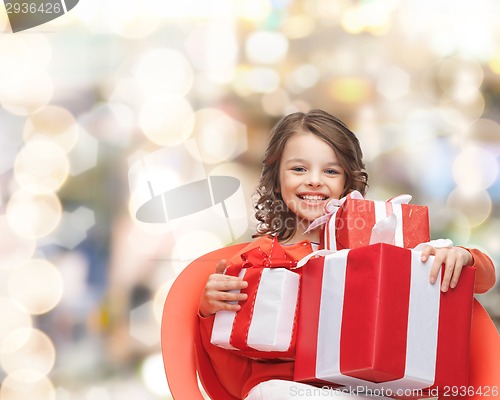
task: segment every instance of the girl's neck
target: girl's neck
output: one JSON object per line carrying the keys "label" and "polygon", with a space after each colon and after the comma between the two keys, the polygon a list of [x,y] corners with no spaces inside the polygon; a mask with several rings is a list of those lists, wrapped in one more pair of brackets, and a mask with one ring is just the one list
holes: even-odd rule
{"label": "girl's neck", "polygon": [[306,233],[304,229],[298,229],[292,237],[284,242],[284,244],[293,244],[301,242],[307,240],[314,243],[319,243],[320,239],[320,230],[321,229],[317,228],[315,229],[310,231]]}

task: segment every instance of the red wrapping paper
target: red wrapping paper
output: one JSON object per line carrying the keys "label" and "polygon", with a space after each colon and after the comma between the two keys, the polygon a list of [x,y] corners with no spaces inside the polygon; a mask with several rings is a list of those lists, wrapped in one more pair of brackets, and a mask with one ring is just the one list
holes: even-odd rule
{"label": "red wrapping paper", "polygon": [[[424,206],[407,204],[394,204],[389,200],[385,202],[354,198],[348,195],[345,201],[327,223],[324,229],[324,247],[329,249],[338,250],[347,248],[352,249],[370,245],[373,227],[380,219],[393,213],[397,216],[398,229],[395,233],[395,245],[407,248],[413,248],[419,244],[430,240],[428,208]],[[385,215],[381,215],[381,211],[385,211]]]}
{"label": "red wrapping paper", "polygon": [[[351,386],[361,385],[359,380],[373,382],[380,388],[387,387],[398,388],[398,380],[404,379],[407,360],[408,329],[409,320],[414,318],[410,312],[410,280],[412,268],[422,268],[422,265],[415,265],[415,255],[419,260],[419,253],[387,244],[377,244],[370,246],[343,252],[347,254],[347,258],[340,328],[339,347],[336,355],[328,352],[333,346],[323,346],[320,336],[330,331],[320,332],[319,326],[335,326],[334,315],[330,316],[324,303],[326,291],[333,290],[324,278],[330,276],[324,268],[338,268],[337,265],[326,265],[324,256],[312,259],[303,267],[295,368],[295,380],[303,382],[328,382],[334,385],[345,385],[352,377]],[[468,369],[468,348],[469,344],[474,280],[474,268],[464,267],[457,288],[439,294],[437,325],[437,348],[434,362],[435,374],[431,383],[426,386],[420,384],[422,396],[436,395],[436,390],[443,390],[445,386],[456,386],[467,385]],[[324,365],[336,356],[339,360],[340,378],[334,374],[323,373],[318,374],[318,365]],[[335,342],[335,329],[331,329],[331,339]],[[412,307],[422,299],[412,298]],[[401,383],[401,388],[405,389],[405,383]]]}

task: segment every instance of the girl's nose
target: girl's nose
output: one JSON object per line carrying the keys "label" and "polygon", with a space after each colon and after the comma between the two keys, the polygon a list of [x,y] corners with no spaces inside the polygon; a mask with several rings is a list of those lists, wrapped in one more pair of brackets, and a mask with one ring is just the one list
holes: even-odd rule
{"label": "girl's nose", "polygon": [[321,177],[319,173],[311,172],[308,176],[307,185],[311,187],[318,187],[322,185],[322,182]]}

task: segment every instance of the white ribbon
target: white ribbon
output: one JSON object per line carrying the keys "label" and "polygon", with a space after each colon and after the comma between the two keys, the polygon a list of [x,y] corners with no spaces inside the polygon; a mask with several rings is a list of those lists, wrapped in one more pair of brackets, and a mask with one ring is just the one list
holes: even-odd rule
{"label": "white ribbon", "polygon": [[[370,244],[381,243],[393,244],[402,247],[404,246],[403,235],[402,212],[402,204],[407,204],[411,201],[412,196],[408,194],[402,194],[384,201],[374,201],[375,211],[375,219],[376,223],[372,229],[370,240]],[[325,214],[315,220],[310,224],[305,233],[322,225],[329,223],[328,229],[324,232],[324,242],[327,249],[337,250],[335,222],[336,213],[348,198],[358,200],[365,200],[360,191],[353,191],[346,196],[340,199],[333,199],[328,202],[325,207]],[[387,216],[386,205],[387,201],[392,204],[392,213]]]}
{"label": "white ribbon", "polygon": [[325,206],[325,214],[319,217],[312,222],[304,233],[306,233],[320,226],[325,224],[330,218],[334,217],[338,210],[346,200],[348,198],[356,199],[360,199],[360,200],[364,199],[363,195],[358,191],[353,191],[346,196],[340,199],[331,199]]}

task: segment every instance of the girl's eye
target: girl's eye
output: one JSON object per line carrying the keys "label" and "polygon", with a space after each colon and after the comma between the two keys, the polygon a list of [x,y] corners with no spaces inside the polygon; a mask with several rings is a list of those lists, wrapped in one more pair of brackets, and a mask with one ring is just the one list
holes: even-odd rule
{"label": "girl's eye", "polygon": [[300,166],[295,166],[297,167],[293,167],[292,170],[298,172],[305,172],[305,168]]}
{"label": "girl's eye", "polygon": [[324,173],[331,175],[335,175],[340,173],[337,170],[333,169],[328,169],[324,171],[326,172]]}

